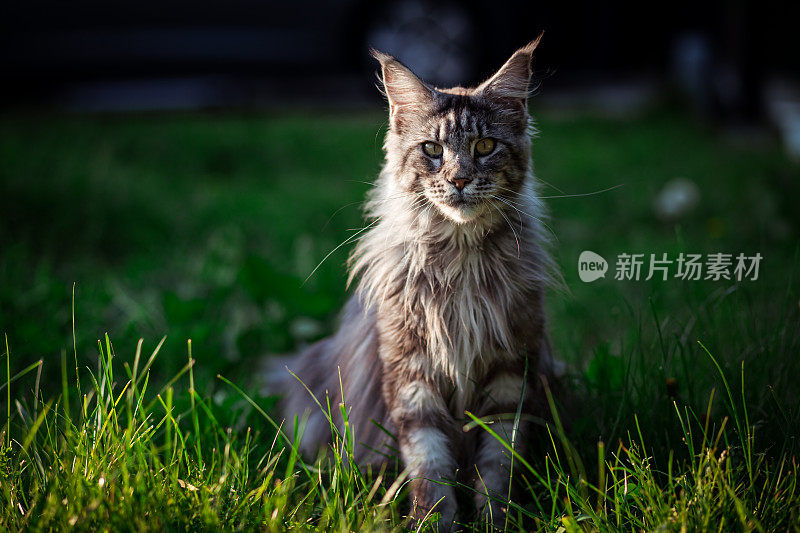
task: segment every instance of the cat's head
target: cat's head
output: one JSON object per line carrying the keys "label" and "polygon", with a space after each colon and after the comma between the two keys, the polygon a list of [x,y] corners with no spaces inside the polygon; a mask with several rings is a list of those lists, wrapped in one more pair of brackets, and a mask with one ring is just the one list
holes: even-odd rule
{"label": "cat's head", "polygon": [[436,88],[419,79],[410,69],[389,54],[373,51],[373,56],[381,63],[383,87],[390,106],[390,122],[386,142],[387,165],[401,190],[417,201],[415,205],[426,202],[435,206],[444,217],[460,225],[496,215],[495,209],[503,212],[519,191],[528,172],[530,153],[530,119],[527,109],[532,54],[539,39],[518,50],[491,78],[475,88]]}

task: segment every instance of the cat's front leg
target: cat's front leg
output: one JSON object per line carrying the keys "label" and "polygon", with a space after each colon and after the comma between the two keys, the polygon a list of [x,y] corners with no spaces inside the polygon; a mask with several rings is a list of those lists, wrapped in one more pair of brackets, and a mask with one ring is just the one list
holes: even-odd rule
{"label": "cat's front leg", "polygon": [[416,379],[399,383],[395,388],[391,404],[391,418],[397,429],[400,451],[410,482],[411,516],[419,522],[430,514],[440,513],[439,531],[448,531],[452,529],[457,510],[454,489],[449,483],[454,479],[456,471],[454,448],[455,423],[438,391],[429,383],[423,380]]}
{"label": "cat's front leg", "polygon": [[497,437],[485,431],[479,435],[475,461],[475,499],[476,507],[485,520],[499,529],[503,529],[507,507],[505,503],[511,496],[511,479],[514,467],[511,453],[505,445],[511,446],[517,453],[521,452],[524,431],[528,428],[524,420],[508,419],[509,414],[513,416],[521,402],[525,405],[525,399],[529,397],[531,392],[526,389],[524,376],[513,372],[502,372],[493,377],[486,385],[487,397],[479,415],[495,420],[488,426],[497,434]]}

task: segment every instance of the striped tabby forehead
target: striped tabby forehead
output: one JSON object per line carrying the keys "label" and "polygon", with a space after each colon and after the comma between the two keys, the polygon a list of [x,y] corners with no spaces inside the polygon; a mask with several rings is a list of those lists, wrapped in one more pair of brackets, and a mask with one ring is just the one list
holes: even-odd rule
{"label": "striped tabby forehead", "polygon": [[483,98],[460,94],[456,95],[436,91],[434,105],[428,107],[423,105],[407,115],[415,114],[414,117],[407,116],[406,126],[396,133],[410,143],[426,140],[456,144],[466,138],[478,138],[490,137],[510,143],[519,143],[526,136],[528,117],[518,114],[510,115],[501,107],[493,106]]}
{"label": "striped tabby forehead", "polygon": [[443,108],[431,116],[428,123],[428,136],[437,142],[449,142],[466,137],[473,137],[482,138],[488,136],[491,129],[488,114],[483,110],[475,109],[465,106],[459,108],[455,107]]}

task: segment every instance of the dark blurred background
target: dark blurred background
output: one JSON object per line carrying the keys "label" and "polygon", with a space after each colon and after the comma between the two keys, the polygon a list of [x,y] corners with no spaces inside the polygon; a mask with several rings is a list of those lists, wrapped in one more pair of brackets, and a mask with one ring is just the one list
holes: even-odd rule
{"label": "dark blurred background", "polygon": [[[796,271],[800,225],[800,141],[800,49],[797,38],[800,2],[675,2],[387,1],[86,1],[28,0],[1,4],[0,21],[0,333],[8,332],[14,372],[43,357],[47,382],[58,384],[60,351],[72,352],[72,289],[75,282],[76,358],[88,365],[96,364],[97,341],[106,331],[126,355],[142,337],[146,353],[168,334],[155,373],[166,380],[186,363],[186,338],[193,338],[199,379],[213,389],[215,373],[247,377],[265,354],[292,351],[331,332],[346,296],[344,267],[353,231],[363,225],[360,203],[382,164],[381,139],[387,118],[368,47],[392,52],[428,81],[442,85],[474,85],[494,72],[515,49],[546,32],[534,59],[535,96],[530,104],[540,130],[532,154],[552,213],[554,252],[569,285],[569,296],[554,291],[549,310],[559,354],[586,372],[591,386],[609,386],[609,413],[615,412],[619,388],[598,377],[624,360],[642,362],[641,381],[657,384],[645,389],[657,397],[664,379],[675,376],[698,399],[706,384],[689,364],[678,370],[677,352],[705,360],[694,342],[699,338],[736,371],[740,357],[776,362],[760,378],[774,386],[796,374],[797,290],[787,286]],[[579,252],[589,249],[610,259],[618,253],[761,253],[765,258],[761,279],[752,283],[656,281],[580,283],[575,267]],[[653,366],[662,331],[652,326],[656,313],[681,348]],[[741,325],[758,316],[759,326]],[[797,396],[790,382],[784,394]]]}
{"label": "dark blurred background", "polygon": [[395,54],[426,79],[439,85],[478,83],[515,49],[545,30],[546,36],[536,56],[536,73],[544,94],[577,88],[583,92],[567,95],[614,107],[634,104],[665,88],[678,88],[703,114],[728,121],[755,121],[765,118],[771,101],[785,100],[800,66],[800,49],[796,35],[800,4],[775,0],[647,3],[622,1],[574,3],[497,0],[491,2],[406,0],[329,2],[309,0],[282,2],[260,0],[196,1],[33,1],[4,3],[0,20],[0,67],[4,76],[2,108],[53,106],[75,110],[188,109],[237,106],[278,106],[289,103],[373,104],[379,98],[366,80],[375,69],[367,54],[369,45]]}

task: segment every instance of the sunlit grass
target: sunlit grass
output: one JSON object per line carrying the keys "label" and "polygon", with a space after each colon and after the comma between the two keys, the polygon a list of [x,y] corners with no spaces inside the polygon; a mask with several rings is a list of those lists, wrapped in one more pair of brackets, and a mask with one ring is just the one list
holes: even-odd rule
{"label": "sunlit grass", "polygon": [[[190,340],[186,366],[172,379],[154,391],[149,370],[158,363],[158,349],[145,359],[139,342],[132,358],[119,357],[107,335],[98,345],[97,369],[70,372],[66,354],[62,354],[62,393],[54,398],[41,398],[38,386],[31,397],[14,392],[15,411],[3,427],[0,525],[11,530],[111,529],[128,530],[205,529],[280,531],[290,529],[345,531],[400,530],[410,524],[404,517],[404,477],[393,470],[364,471],[351,461],[356,436],[347,423],[343,433],[331,424],[333,443],[330,453],[308,464],[292,443],[302,431],[304,420],[276,422],[260,404],[227,378],[218,376],[221,385],[243,401],[238,410],[258,421],[257,428],[224,426],[218,419],[219,405],[194,391]],[[720,371],[704,412],[698,413],[673,401],[673,416],[682,429],[682,450],[655,457],[636,417],[628,433],[616,443],[597,442],[595,453],[588,457],[571,443],[550,395],[554,423],[540,429],[541,454],[524,457],[507,445],[517,464],[511,478],[522,488],[520,498],[500,502],[508,511],[507,530],[591,531],[652,530],[785,530],[797,527],[800,510],[796,442],[784,442],[776,451],[760,451],[747,408]],[[330,419],[335,409],[347,420],[346,408],[322,399],[319,405]],[[717,394],[728,399],[719,421],[711,422]],[[494,432],[491,423],[470,415],[472,430]],[[5,376],[7,395],[22,374]],[[460,527],[469,530],[484,530],[482,523],[462,522]],[[24,371],[41,371],[40,361]],[[414,527],[429,530],[434,521]]]}
{"label": "sunlit grass", "polygon": [[[247,529],[274,530],[317,528],[346,531],[395,529],[402,523],[397,512],[397,485],[383,484],[384,472],[365,478],[353,464],[341,462],[354,441],[346,435],[335,435],[334,459],[305,464],[283,429],[253,400],[225,378],[219,379],[239,395],[260,420],[259,429],[246,428],[236,431],[217,421],[218,410],[210,399],[201,397],[194,389],[190,341],[187,364],[178,375],[155,391],[150,383],[150,366],[157,363],[158,348],[144,361],[140,342],[131,361],[120,362],[107,335],[98,345],[98,369],[71,373],[62,358],[63,392],[56,398],[44,399],[34,390],[34,398],[15,397],[16,412],[3,427],[0,525],[7,529],[58,530],[74,527],[82,530]],[[179,396],[175,396],[175,386],[183,386]],[[15,380],[7,378],[6,387],[13,386]],[[40,362],[28,371],[40,369]]]}

